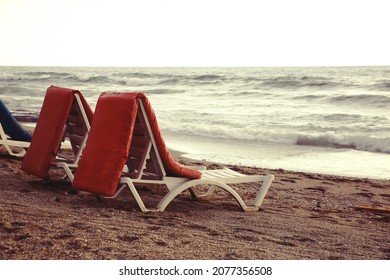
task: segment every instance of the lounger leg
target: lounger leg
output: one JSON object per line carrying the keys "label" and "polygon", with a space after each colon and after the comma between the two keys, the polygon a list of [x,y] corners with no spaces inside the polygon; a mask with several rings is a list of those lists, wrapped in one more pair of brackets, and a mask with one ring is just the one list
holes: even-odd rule
{"label": "lounger leg", "polygon": [[22,157],[26,154],[26,150],[23,148],[20,149],[22,150],[18,153],[14,153],[11,148],[7,145],[3,145],[11,156]]}
{"label": "lounger leg", "polygon": [[[164,211],[167,206],[178,194],[187,189],[190,191],[191,195],[195,198],[203,198],[211,196],[218,186],[231,194],[236,200],[244,211],[258,211],[271,184],[274,179],[274,175],[266,175],[259,181],[262,182],[259,190],[256,195],[252,205],[246,205],[238,193],[231,187],[225,183],[221,182],[217,180],[211,180],[207,181],[203,180],[195,180],[187,182],[177,187],[172,190],[162,199],[157,207],[160,211]],[[209,184],[210,186],[205,193],[201,193],[194,187],[199,184]]]}
{"label": "lounger leg", "polygon": [[[263,201],[265,196],[269,189],[274,179],[274,175],[265,175],[267,176],[263,176],[261,180],[258,180],[261,184],[260,188],[256,195],[253,205],[259,208]],[[189,190],[194,199],[200,199],[208,197],[212,195],[216,188],[216,186],[210,186],[207,190],[206,192],[202,193],[194,187],[191,187]]]}
{"label": "lounger leg", "polygon": [[74,171],[77,167],[77,164],[62,162],[54,162],[53,165],[57,167],[63,168],[66,175],[61,179],[65,179],[67,176],[69,180],[71,182],[73,182],[74,176],[72,170],[73,169]]}
{"label": "lounger leg", "polygon": [[274,180],[274,176],[272,175],[268,175],[264,176],[263,182],[258,192],[254,201],[254,205],[259,208],[262,203],[267,192],[271,185],[273,180]]}
{"label": "lounger leg", "polygon": [[158,211],[164,211],[168,205],[178,194],[199,184],[208,184],[212,185],[213,191],[217,186],[225,190],[232,195],[239,204],[244,211],[258,211],[260,207],[254,206],[249,206],[245,204],[245,203],[236,191],[225,183],[214,180],[208,180],[203,179],[199,180],[192,180],[181,185],[173,189],[163,197],[157,206]]}
{"label": "lounger leg", "polygon": [[69,178],[70,182],[73,182],[74,176],[71,170],[72,167],[75,168],[78,166],[76,165],[69,164],[62,162],[58,162],[53,164],[54,165],[57,167],[59,167],[63,168],[65,172],[67,177]]}
{"label": "lounger leg", "polygon": [[[143,213],[153,211],[160,211],[157,209],[150,209],[146,208],[140,196],[130,178],[126,177],[127,178],[121,178],[120,183],[120,184],[124,184],[128,186],[130,190],[140,209]],[[119,194],[122,189],[122,188],[116,193],[116,197]]]}

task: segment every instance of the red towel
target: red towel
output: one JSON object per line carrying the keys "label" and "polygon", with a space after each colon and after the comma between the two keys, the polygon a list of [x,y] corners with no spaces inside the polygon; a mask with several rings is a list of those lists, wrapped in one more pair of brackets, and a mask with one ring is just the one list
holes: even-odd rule
{"label": "red towel", "polygon": [[33,175],[43,178],[47,178],[50,166],[56,155],[62,137],[63,129],[70,111],[74,98],[74,94],[78,94],[81,98],[85,110],[90,123],[92,120],[93,112],[80,92],[72,89],[51,86],[47,90],[38,121],[32,137],[31,143],[23,160],[22,166],[22,170]]}

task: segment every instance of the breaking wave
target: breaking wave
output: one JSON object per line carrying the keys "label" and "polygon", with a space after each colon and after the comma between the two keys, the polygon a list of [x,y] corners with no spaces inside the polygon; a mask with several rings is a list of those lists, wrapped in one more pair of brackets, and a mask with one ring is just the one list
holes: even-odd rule
{"label": "breaking wave", "polygon": [[390,153],[390,137],[384,138],[378,138],[360,135],[361,136],[343,136],[331,135],[326,135],[312,136],[306,135],[302,135],[297,137],[296,144],[299,145],[309,146],[326,147],[340,149],[353,149],[363,151],[383,153]]}
{"label": "breaking wave", "polygon": [[333,102],[338,103],[353,104],[357,104],[368,105],[368,104],[377,106],[384,107],[390,106],[390,95],[368,94],[358,94],[354,95],[337,95],[329,99]]}

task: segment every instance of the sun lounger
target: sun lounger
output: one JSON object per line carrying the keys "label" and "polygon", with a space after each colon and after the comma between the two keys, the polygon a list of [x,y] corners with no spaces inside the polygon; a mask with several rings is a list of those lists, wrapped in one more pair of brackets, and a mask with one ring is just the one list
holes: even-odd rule
{"label": "sun lounger", "polygon": [[[10,155],[18,157],[22,157],[26,154],[26,150],[24,150],[30,146],[31,138],[31,133],[24,129],[7,108],[4,103],[0,99],[0,143],[7,151]],[[17,147],[18,152],[14,151],[13,147]]]}
{"label": "sun lounger", "polygon": [[[72,174],[71,170],[77,166],[86,142],[92,119],[93,113],[90,107],[83,96],[79,91],[71,89],[51,86],[47,90],[40,114],[31,142],[31,144],[23,160],[22,166],[22,170],[30,174],[43,178],[48,178],[50,166],[53,165],[59,167],[63,167],[68,177]],[[60,153],[61,145],[65,140],[69,140],[73,154],[70,157]]]}
{"label": "sun lounger", "polygon": [[[153,211],[164,211],[170,202],[181,192],[189,190],[193,197],[198,198],[211,196],[216,188],[222,188],[232,195],[240,205],[244,211],[254,211],[258,210],[273,180],[273,175],[244,175],[229,169],[213,170],[197,170],[180,165],[171,156],[166,146],[158,126],[155,114],[146,96],[141,93],[103,93],[99,99],[94,114],[94,119],[85,150],[77,168],[72,185],[75,190],[91,193],[108,198],[116,198],[123,189],[129,188],[142,212]],[[140,185],[165,185],[168,190],[167,194],[161,199],[156,208],[147,208],[135,187]],[[252,203],[248,206],[234,188],[230,184],[258,182],[261,186]],[[210,186],[203,194],[195,187],[199,185],[206,185]]]}

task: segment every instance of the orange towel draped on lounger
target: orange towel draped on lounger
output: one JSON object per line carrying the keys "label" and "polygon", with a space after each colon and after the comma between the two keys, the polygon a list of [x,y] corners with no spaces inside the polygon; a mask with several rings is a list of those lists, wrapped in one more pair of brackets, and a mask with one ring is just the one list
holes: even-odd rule
{"label": "orange towel draped on lounger", "polygon": [[92,121],[93,112],[84,98],[79,91],[71,89],[52,86],[47,89],[47,90],[40,114],[32,139],[31,144],[25,157],[22,164],[22,169],[26,172],[42,178],[47,178],[50,166],[57,154],[57,150],[62,140],[65,125],[75,98],[74,95],[78,94],[85,110],[86,115],[90,122]]}
{"label": "orange towel draped on lounger", "polygon": [[138,111],[140,107],[138,103],[141,99],[147,114],[166,173],[170,176],[181,176],[193,179],[197,179],[201,177],[201,172],[187,168],[179,164],[172,158],[160,132],[155,114],[146,96],[141,93],[103,93],[99,99],[94,113],[94,117],[86,147],[75,174],[73,186],[76,190],[84,191],[100,195],[111,196],[115,194],[124,167],[128,158]]}

